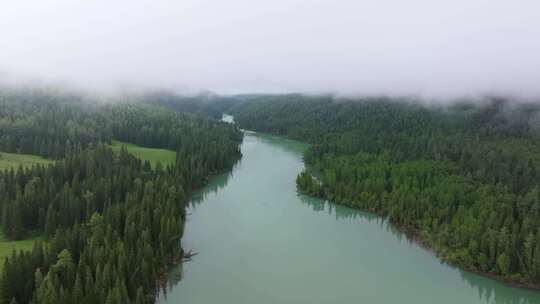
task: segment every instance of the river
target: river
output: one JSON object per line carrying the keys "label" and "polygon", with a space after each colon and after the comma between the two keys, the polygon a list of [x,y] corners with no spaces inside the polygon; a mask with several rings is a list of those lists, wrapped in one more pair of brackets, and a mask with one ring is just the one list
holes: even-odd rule
{"label": "river", "polygon": [[298,194],[294,180],[303,167],[302,154],[306,145],[277,137],[247,133],[241,148],[243,157],[230,173],[213,178],[212,182],[195,196],[189,208],[183,243],[184,248],[191,249],[199,253],[191,261],[177,267],[170,274],[170,284],[165,295],[160,293],[159,303],[207,304],[216,303],[246,304],[287,303],[295,304],[342,303],[392,304],[397,303],[426,304],[487,303],[491,304],[540,303],[540,292],[509,287],[496,281],[443,264],[430,252],[411,242],[386,221],[376,216]]}

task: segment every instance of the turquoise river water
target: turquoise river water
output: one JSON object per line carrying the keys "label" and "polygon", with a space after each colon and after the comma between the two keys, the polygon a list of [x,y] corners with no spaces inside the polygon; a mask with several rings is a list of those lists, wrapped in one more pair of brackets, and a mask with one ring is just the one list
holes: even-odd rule
{"label": "turquoise river water", "polygon": [[159,295],[158,303],[209,304],[213,303],[256,304],[276,303],[313,304],[324,303],[439,304],[472,303],[507,304],[514,303],[527,304],[540,303],[540,292],[509,287],[496,281],[443,264],[430,252],[411,242],[387,222],[379,217],[299,194],[296,189],[295,178],[303,168],[302,155],[306,145],[277,137],[247,132],[242,147],[243,157],[230,173],[213,178],[212,182],[195,196],[189,208],[183,246],[199,253],[192,260],[171,270],[169,287]]}

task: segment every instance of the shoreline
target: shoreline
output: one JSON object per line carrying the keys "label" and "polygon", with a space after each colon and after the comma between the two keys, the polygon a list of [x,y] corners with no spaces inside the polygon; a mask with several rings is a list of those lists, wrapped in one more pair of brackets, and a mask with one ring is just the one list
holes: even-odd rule
{"label": "shoreline", "polygon": [[501,283],[509,287],[536,291],[540,291],[540,284],[526,283],[516,281],[496,274],[475,269],[462,264],[451,262],[439,252],[426,240],[422,237],[419,230],[411,226],[393,221],[386,215],[371,209],[364,209],[351,207],[346,204],[336,202],[325,197],[315,196],[307,192],[302,190],[297,187],[299,193],[312,197],[323,199],[328,202],[337,205],[346,207],[355,210],[372,214],[380,217],[386,220],[395,228],[404,235],[409,241],[413,242],[425,250],[434,254],[438,260],[452,267],[488,278]]}
{"label": "shoreline", "polygon": [[[156,282],[156,289],[154,292],[154,298],[156,299],[159,295],[160,290],[166,290],[169,279],[169,274],[172,269],[185,262],[184,259],[186,257],[186,253],[185,249],[182,245],[183,234],[179,240],[179,250],[178,254],[172,257],[170,261],[165,265],[164,265],[158,270]],[[211,172],[204,178],[204,182],[200,185],[196,185],[190,190],[188,199],[184,208],[187,209],[192,200],[195,193],[202,190],[209,185],[212,179],[222,175],[230,173],[242,158],[242,153],[240,152],[237,158],[231,166],[215,172]],[[183,221],[183,225],[185,229],[186,224],[187,214],[184,214]],[[239,146],[242,144],[240,142]]]}
{"label": "shoreline", "polygon": [[[519,282],[496,274],[475,269],[462,264],[452,262],[443,256],[431,245],[425,239],[420,236],[419,230],[413,227],[395,222],[391,220],[387,217],[373,211],[367,210],[367,212],[380,216],[387,220],[396,228],[407,237],[407,239],[413,242],[428,251],[433,253],[440,261],[452,267],[488,278],[499,282],[513,288],[526,289],[536,291],[540,291],[540,285]],[[365,211],[360,209],[352,208],[356,210]]]}

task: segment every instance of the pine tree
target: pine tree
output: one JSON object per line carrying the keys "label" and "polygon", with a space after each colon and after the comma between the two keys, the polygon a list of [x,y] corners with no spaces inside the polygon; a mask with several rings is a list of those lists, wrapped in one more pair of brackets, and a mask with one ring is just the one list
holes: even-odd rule
{"label": "pine tree", "polygon": [[45,223],[45,234],[50,237],[53,236],[54,233],[57,227],[56,212],[54,209],[52,204],[48,206]]}

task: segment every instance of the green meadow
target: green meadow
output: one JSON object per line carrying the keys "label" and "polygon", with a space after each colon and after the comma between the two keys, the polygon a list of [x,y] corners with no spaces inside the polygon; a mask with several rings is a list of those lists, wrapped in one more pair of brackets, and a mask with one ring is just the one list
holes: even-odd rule
{"label": "green meadow", "polygon": [[14,241],[10,241],[5,238],[3,234],[0,229],[0,273],[3,269],[3,267],[5,260],[5,258],[11,256],[13,250],[20,251],[18,250],[27,251],[33,250],[32,249],[34,242],[39,237],[32,237],[27,239]]}
{"label": "green meadow", "polygon": [[111,147],[114,151],[119,152],[124,145],[127,148],[128,152],[140,159],[150,161],[151,165],[154,166],[160,161],[163,165],[174,163],[176,159],[176,152],[171,150],[154,148],[148,148],[139,146],[134,144],[113,140]]}
{"label": "green meadow", "polygon": [[32,166],[34,164],[48,164],[53,162],[51,161],[39,156],[26,154],[20,154],[12,153],[0,152],[0,170],[13,168],[15,169],[19,167],[19,166],[28,167]]}

